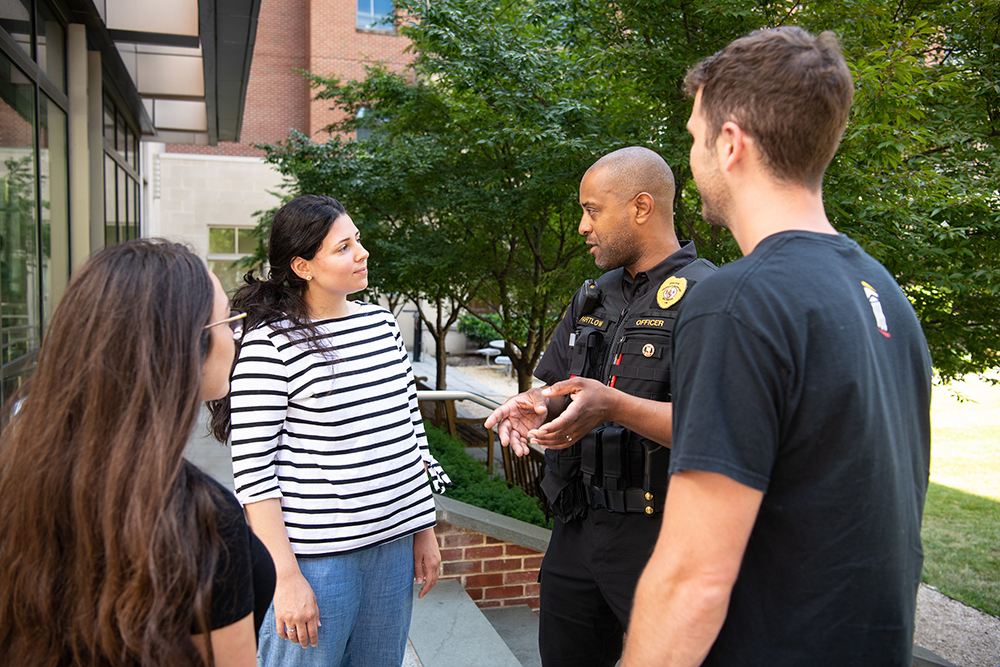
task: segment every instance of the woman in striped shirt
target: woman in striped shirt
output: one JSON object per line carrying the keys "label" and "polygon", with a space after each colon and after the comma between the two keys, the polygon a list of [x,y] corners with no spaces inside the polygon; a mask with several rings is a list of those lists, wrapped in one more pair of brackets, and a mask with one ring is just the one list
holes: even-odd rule
{"label": "woman in striped shirt", "polygon": [[414,574],[424,596],[436,584],[440,557],[434,533],[435,509],[427,473],[435,482],[448,480],[429,453],[418,408],[413,374],[394,317],[384,308],[346,298],[368,287],[367,257],[357,229],[341,204],[330,197],[307,195],[292,200],[274,215],[268,247],[269,278],[256,280],[251,273],[233,298],[233,306],[248,313],[246,330],[233,371],[229,403],[216,408],[212,426],[221,441],[231,432],[235,487],[251,525],[272,555],[278,575],[274,601],[261,630],[258,659],[262,665],[401,664],[410,621]]}

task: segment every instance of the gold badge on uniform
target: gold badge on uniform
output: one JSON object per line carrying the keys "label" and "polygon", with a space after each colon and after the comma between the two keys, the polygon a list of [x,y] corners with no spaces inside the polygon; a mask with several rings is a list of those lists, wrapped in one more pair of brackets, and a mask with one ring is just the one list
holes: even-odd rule
{"label": "gold badge on uniform", "polygon": [[661,308],[666,309],[678,302],[683,296],[687,287],[687,282],[685,278],[671,277],[662,283],[657,292],[657,303]]}
{"label": "gold badge on uniform", "polygon": [[643,346],[642,351],[643,356],[648,358],[654,354],[655,350],[653,345],[648,343]]}

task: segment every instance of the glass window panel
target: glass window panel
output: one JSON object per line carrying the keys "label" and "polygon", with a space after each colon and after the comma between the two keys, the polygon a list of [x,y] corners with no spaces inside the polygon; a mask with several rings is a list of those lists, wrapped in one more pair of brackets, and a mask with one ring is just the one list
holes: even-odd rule
{"label": "glass window panel", "polygon": [[242,277],[246,273],[246,269],[233,267],[234,260],[230,259],[221,260],[215,259],[209,259],[207,263],[209,268],[219,279],[224,290],[228,295],[232,296],[236,289],[243,284]]}
{"label": "glass window panel", "polygon": [[373,17],[371,4],[371,0],[358,0],[357,7],[357,28],[371,28]]}
{"label": "glass window panel", "polygon": [[131,156],[132,132],[126,124],[124,128],[122,147],[120,151],[121,155],[127,163],[131,163],[132,154]]}
{"label": "glass window panel", "polygon": [[116,125],[115,141],[114,142],[115,149],[121,156],[125,156],[125,147],[126,123],[121,113],[117,113],[116,116],[117,120]]}
{"label": "glass window panel", "polygon": [[358,0],[357,7],[357,27],[362,28],[369,29],[373,28],[387,30],[393,30],[394,6],[392,0]]}
{"label": "glass window panel", "polygon": [[61,90],[66,91],[65,62],[65,30],[47,3],[41,1],[38,6],[39,12],[37,43],[37,60],[40,67]]}
{"label": "glass window panel", "polygon": [[141,212],[140,188],[138,182],[133,181],[133,238],[139,238],[141,234],[140,216]]}
{"label": "glass window panel", "polygon": [[139,148],[140,144],[139,140],[138,135],[132,133],[133,144],[131,149],[131,153],[132,157],[131,163],[137,172],[140,171],[139,160]]}
{"label": "glass window panel", "polygon": [[124,170],[116,165],[118,207],[117,209],[118,237],[120,241],[124,241],[128,240],[127,226],[127,179]]}
{"label": "glass window panel", "polygon": [[218,254],[230,254],[236,251],[235,228],[209,228],[209,253]]}
{"label": "glass window panel", "polygon": [[34,147],[34,88],[6,57],[0,56],[0,364],[5,364],[39,347],[41,338],[40,255],[36,206]]}
{"label": "glass window panel", "polygon": [[30,58],[31,55],[31,37],[32,33],[31,20],[30,0],[0,0],[0,27],[6,30]]}
{"label": "glass window panel", "polygon": [[124,196],[122,200],[124,204],[119,222],[122,227],[124,240],[130,240],[134,238],[133,231],[133,215],[132,211],[134,202],[134,194],[132,190],[132,182],[125,171],[119,167],[120,181],[120,186]]}
{"label": "glass window panel", "polygon": [[114,144],[115,116],[114,108],[113,104],[107,96],[104,97],[104,139]]}
{"label": "glass window panel", "polygon": [[245,228],[237,229],[237,246],[236,250],[238,253],[245,254],[253,253],[257,245],[257,241],[253,233],[252,229]]}
{"label": "glass window panel", "polygon": [[67,154],[67,115],[47,97],[43,96],[40,101],[39,138],[40,204],[41,223],[43,323],[44,327],[65,290],[69,277],[70,256],[69,245]]}
{"label": "glass window panel", "polygon": [[116,169],[116,165],[113,159],[105,154],[105,245],[113,245],[118,242],[117,221]]}

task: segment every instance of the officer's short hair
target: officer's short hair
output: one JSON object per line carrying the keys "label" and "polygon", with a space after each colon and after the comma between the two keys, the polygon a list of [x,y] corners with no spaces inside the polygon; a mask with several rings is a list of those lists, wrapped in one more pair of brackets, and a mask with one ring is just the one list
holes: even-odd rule
{"label": "officer's short hair", "polygon": [[687,94],[693,97],[701,90],[701,110],[708,124],[707,140],[711,151],[725,121],[733,121],[758,144],[765,165],[776,178],[818,189],[827,166],[832,159],[844,130],[854,92],[852,78],[834,33],[827,31],[814,36],[799,27],[791,26],[757,31],[734,41],[717,53],[694,65],[687,73],[685,83]]}
{"label": "officer's short hair", "polygon": [[664,159],[656,152],[642,146],[631,146],[616,150],[601,157],[587,171],[601,170],[612,186],[618,193],[622,201],[628,201],[641,192],[649,193],[666,214],[672,217],[673,201],[675,194],[674,175]]}

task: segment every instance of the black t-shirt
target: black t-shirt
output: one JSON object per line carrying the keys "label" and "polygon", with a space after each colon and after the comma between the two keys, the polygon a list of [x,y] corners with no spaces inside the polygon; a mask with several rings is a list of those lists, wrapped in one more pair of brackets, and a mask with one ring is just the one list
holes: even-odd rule
{"label": "black t-shirt", "polygon": [[786,231],[764,239],[749,256],[721,268],[688,297],[674,333],[674,423],[671,471],[698,470],[719,473],[765,493],[733,593],[725,623],[704,665],[784,666],[859,665],[909,667],[916,596],[922,565],[920,526],[929,468],[929,418],[931,366],[927,345],[912,307],[890,274],[846,236]]}
{"label": "black t-shirt", "polygon": [[190,465],[195,474],[216,488],[219,534],[225,547],[220,554],[212,590],[211,607],[211,630],[223,628],[242,619],[252,612],[254,616],[255,634],[259,632],[265,614],[271,602],[276,582],[276,576],[273,562],[266,548],[248,526],[240,504],[232,493],[210,476]]}

